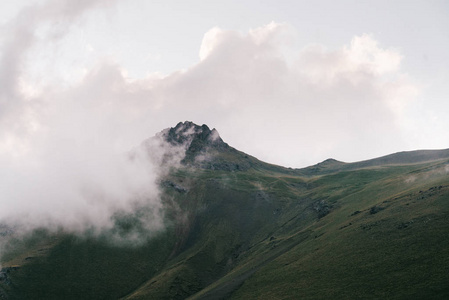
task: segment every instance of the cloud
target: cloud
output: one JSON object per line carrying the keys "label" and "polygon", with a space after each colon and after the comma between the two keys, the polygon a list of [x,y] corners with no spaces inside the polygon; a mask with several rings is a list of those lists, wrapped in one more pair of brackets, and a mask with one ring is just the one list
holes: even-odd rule
{"label": "cloud", "polygon": [[[160,139],[153,139],[141,145],[142,139],[135,143],[131,132],[141,125],[136,124],[135,116],[139,117],[139,110],[142,106],[133,99],[132,85],[126,82],[117,66],[113,65],[103,65],[88,74],[82,82],[72,88],[60,91],[50,90],[36,98],[31,99],[27,109],[16,115],[19,125],[27,128],[22,132],[12,131],[4,126],[1,131],[12,138],[3,139],[0,155],[0,161],[3,167],[0,171],[0,176],[3,180],[0,189],[2,196],[0,203],[0,220],[32,228],[39,226],[69,230],[79,232],[92,228],[100,230],[109,229],[113,226],[113,217],[117,212],[130,213],[138,207],[151,208],[153,221],[150,230],[158,230],[162,228],[162,206],[159,195],[158,176],[165,174],[166,170],[180,161],[184,157],[182,153]],[[161,164],[161,159],[169,151],[173,157],[170,163]],[[153,132],[148,132],[145,136],[153,136]]]}
{"label": "cloud", "polygon": [[171,74],[160,81],[153,90],[160,103],[161,112],[166,111],[166,115],[174,115],[211,124],[218,129],[223,137],[234,146],[268,161],[293,166],[305,166],[330,156],[346,160],[364,159],[403,149],[407,144],[403,126],[408,121],[404,109],[417,98],[420,89],[404,74],[400,72],[401,55],[397,49],[380,47],[378,42],[370,35],[356,36],[341,48],[328,50],[323,45],[309,45],[300,50],[293,61],[283,56],[286,25],[271,23],[265,26],[251,30],[247,34],[215,28],[205,34],[200,51],[200,62],[185,71]]}
{"label": "cloud", "polygon": [[[126,151],[120,146],[122,132],[117,129],[131,120],[136,106],[126,104],[132,101],[132,97],[122,103],[119,92],[127,88],[123,76],[117,67],[103,65],[90,71],[82,82],[65,89],[58,86],[36,86],[25,80],[29,67],[27,59],[38,39],[37,32],[45,25],[55,26],[43,36],[50,44],[67,33],[76,20],[97,6],[111,5],[112,1],[50,1],[44,4],[27,7],[6,25],[7,36],[1,45],[0,76],[3,84],[0,90],[0,176],[2,180],[0,184],[0,221],[26,228],[44,226],[49,228],[82,231],[89,228],[105,229],[113,227],[113,217],[117,212],[128,213],[137,207],[150,207],[152,212],[152,231],[162,227],[161,208],[157,178],[162,169],[152,158],[167,150],[159,143],[157,147],[134,148],[132,158],[125,152],[133,149],[126,143]],[[153,153],[151,158],[148,151]]]}
{"label": "cloud", "polygon": [[[215,28],[205,34],[199,53],[200,60],[189,68],[163,76],[151,75],[145,78],[128,78],[124,67],[110,58],[101,60],[87,70],[82,80],[63,85],[50,84],[43,86],[26,77],[34,61],[25,59],[32,56],[38,30],[42,24],[57,24],[56,29],[47,31],[42,38],[50,45],[70,31],[78,19],[94,8],[106,5],[109,1],[52,1],[27,8],[8,24],[9,36],[3,41],[0,69],[0,78],[9,84],[1,86],[0,143],[1,182],[0,220],[18,220],[31,226],[43,225],[82,230],[89,227],[110,228],[112,216],[118,211],[129,212],[142,204],[152,208],[154,220],[159,220],[161,207],[156,177],[164,173],[166,165],[159,163],[165,152],[175,153],[175,162],[182,158],[182,152],[157,144],[148,148],[135,147],[162,129],[187,120],[217,128],[224,140],[234,147],[273,163],[299,167],[314,163],[329,156],[339,159],[355,160],[399,150],[404,146],[402,125],[407,118],[405,109],[420,91],[400,70],[401,54],[395,49],[381,47],[372,35],[357,36],[338,49],[327,49],[321,45],[309,45],[298,51],[294,59],[286,58],[283,51],[291,33],[287,25],[271,23],[245,33]],[[125,153],[135,148],[132,161]]]}
{"label": "cloud", "polygon": [[390,73],[398,72],[402,57],[395,49],[383,49],[378,46],[378,42],[370,35],[364,34],[361,36],[355,36],[351,41],[350,46],[343,46],[340,50],[328,51],[321,45],[312,45],[305,48],[301,53],[298,63],[298,67],[306,78],[315,82],[328,85],[334,83],[338,84],[340,79],[345,79],[356,85],[363,79],[370,79]]}

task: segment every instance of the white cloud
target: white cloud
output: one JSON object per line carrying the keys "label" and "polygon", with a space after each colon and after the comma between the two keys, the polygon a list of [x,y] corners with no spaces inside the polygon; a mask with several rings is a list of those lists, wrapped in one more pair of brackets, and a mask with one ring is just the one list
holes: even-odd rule
{"label": "white cloud", "polygon": [[[161,228],[159,192],[156,179],[162,168],[151,161],[147,154],[136,148],[133,153],[133,160],[129,160],[120,144],[120,138],[123,132],[114,132],[133,116],[133,105],[121,104],[119,91],[127,87],[121,68],[102,66],[88,72],[83,81],[68,88],[57,86],[42,86],[26,80],[29,68],[27,56],[32,55],[37,38],[37,32],[44,23],[56,24],[58,38],[62,37],[77,18],[97,5],[110,5],[109,1],[52,1],[45,4],[27,7],[7,24],[10,35],[1,43],[0,76],[5,84],[0,88],[0,162],[2,166],[0,173],[1,182],[0,187],[0,222],[18,223],[25,227],[48,226],[53,228],[61,226],[66,229],[83,230],[92,226],[99,228],[109,228],[112,224],[111,216],[118,211],[129,212],[138,205],[145,205],[153,208],[153,229]],[[50,44],[55,42],[55,31],[51,30],[39,38],[48,40]],[[163,147],[155,147],[152,152],[164,151]],[[131,150],[130,144],[126,144],[127,151]]]}
{"label": "white cloud", "polygon": [[218,128],[224,137],[230,137],[232,145],[267,160],[283,164],[300,166],[313,163],[332,155],[340,159],[355,160],[388,153],[405,147],[406,143],[402,126],[406,119],[404,108],[419,94],[419,88],[400,72],[399,65],[402,57],[398,50],[381,48],[371,35],[355,36],[349,44],[334,50],[327,50],[321,45],[308,46],[301,50],[295,63],[291,63],[282,56],[282,25],[270,24],[249,32],[246,36],[237,32],[214,29],[206,34],[201,49],[207,49],[201,61],[185,72],[172,74],[162,81],[164,88],[158,91],[163,102],[161,107],[170,108],[170,113],[176,113],[182,118],[198,120],[211,123]]}
{"label": "white cloud", "polygon": [[344,78],[350,81],[354,84],[359,84],[359,80],[369,77],[380,79],[382,75],[399,71],[399,67],[402,57],[398,51],[393,49],[383,49],[378,46],[378,42],[370,35],[364,34],[361,36],[355,36],[351,41],[350,46],[343,46],[340,50],[329,51],[320,45],[312,45],[305,48],[301,53],[298,68],[303,72],[305,77],[313,81],[328,84],[334,83],[339,84],[338,80]]}
{"label": "white cloud", "polygon": [[390,72],[398,71],[402,57],[398,51],[393,49],[383,49],[378,46],[378,42],[370,35],[364,34],[361,36],[357,36],[352,39],[351,44],[349,48],[345,47],[344,51],[348,59],[353,62],[352,67],[363,68],[368,72],[374,73],[380,75]]}
{"label": "white cloud", "polygon": [[[118,210],[131,210],[137,201],[150,201],[156,210],[160,207],[155,180],[161,168],[141,155],[139,160],[129,163],[120,155],[162,129],[187,120],[217,128],[222,138],[232,146],[270,162],[291,166],[304,166],[332,156],[338,159],[357,160],[403,149],[405,136],[402,125],[407,122],[406,107],[419,94],[419,88],[400,72],[401,55],[396,49],[383,49],[371,35],[357,36],[339,49],[326,50],[322,45],[308,46],[301,50],[294,62],[284,58],[282,49],[286,46],[284,37],[286,25],[271,23],[243,34],[235,31],[215,28],[206,33],[200,48],[200,61],[189,68],[164,76],[152,75],[145,78],[127,79],[125,69],[112,59],[99,61],[93,68],[87,70],[82,80],[66,86],[49,85],[44,87],[25,78],[29,67],[24,59],[26,52],[31,55],[36,37],[35,27],[49,21],[66,22],[56,34],[47,34],[49,46],[68,31],[76,18],[92,7],[90,1],[73,3],[56,1],[21,14],[10,25],[12,34],[3,42],[0,75],[9,84],[1,86],[0,142],[1,182],[0,219],[18,217],[75,227],[85,224],[108,226],[111,214]],[[157,156],[160,147],[151,149]],[[102,5],[108,1],[97,1]]]}
{"label": "white cloud", "polygon": [[219,36],[222,31],[222,30],[217,27],[215,27],[211,29],[204,35],[202,43],[200,49],[199,56],[200,60],[204,60],[217,45],[216,45],[219,40],[220,40]]}

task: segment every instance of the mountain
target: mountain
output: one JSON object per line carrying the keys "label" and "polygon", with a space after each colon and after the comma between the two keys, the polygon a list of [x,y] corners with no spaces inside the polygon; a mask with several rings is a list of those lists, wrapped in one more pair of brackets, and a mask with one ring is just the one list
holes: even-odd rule
{"label": "mountain", "polygon": [[313,166],[301,169],[301,173],[309,175],[318,174],[326,174],[346,170],[353,170],[372,167],[379,167],[389,165],[402,165],[417,164],[439,160],[449,158],[449,149],[445,149],[443,150],[429,150],[407,151],[396,153],[373,159],[352,163],[346,163],[331,159],[326,160]]}
{"label": "mountain", "polygon": [[[160,178],[161,198],[164,205],[165,229],[153,234],[141,233],[147,238],[135,245],[110,243],[108,232],[101,235],[77,235],[64,232],[53,233],[41,228],[24,237],[14,237],[9,227],[6,236],[10,242],[7,252],[1,256],[3,269],[0,273],[0,299],[326,299],[448,299],[449,292],[449,150],[402,152],[362,162],[346,163],[331,159],[310,167],[301,169],[286,168],[266,163],[233,148],[223,141],[216,130],[186,121],[161,132],[156,138],[183,152],[182,160]],[[135,215],[117,218],[116,231],[125,233],[139,226],[139,210]],[[151,139],[142,145],[150,147]]]}

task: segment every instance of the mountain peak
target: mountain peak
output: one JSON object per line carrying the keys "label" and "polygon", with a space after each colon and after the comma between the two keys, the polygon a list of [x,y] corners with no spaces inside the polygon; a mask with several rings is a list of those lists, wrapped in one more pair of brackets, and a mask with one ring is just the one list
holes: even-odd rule
{"label": "mountain peak", "polygon": [[332,158],[329,158],[325,160],[320,163],[318,163],[318,165],[323,166],[344,164],[343,162],[337,160]]}
{"label": "mountain peak", "polygon": [[196,141],[200,140],[210,145],[224,143],[220,136],[218,132],[215,128],[211,130],[206,124],[198,125],[190,121],[186,121],[184,122],[180,122],[174,127],[165,129],[161,132],[162,136],[166,139],[166,141],[172,144],[177,145]]}
{"label": "mountain peak", "polygon": [[176,146],[184,146],[186,150],[186,160],[193,160],[198,154],[207,150],[207,148],[211,148],[219,150],[225,149],[229,147],[221,138],[218,132],[215,128],[211,130],[208,126],[204,124],[200,126],[190,121],[183,122],[179,122],[175,127],[164,129],[159,135],[165,139],[169,143]]}

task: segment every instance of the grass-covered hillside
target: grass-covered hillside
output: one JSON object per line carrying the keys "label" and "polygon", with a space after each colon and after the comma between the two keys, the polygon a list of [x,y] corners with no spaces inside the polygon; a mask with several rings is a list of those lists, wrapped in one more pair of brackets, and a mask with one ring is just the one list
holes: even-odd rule
{"label": "grass-covered hillside", "polygon": [[[3,239],[10,241],[1,258],[0,299],[339,299],[449,299],[449,151],[421,151],[400,153],[368,161],[351,164],[330,160],[305,169],[290,169],[267,164],[236,150],[224,143],[215,131],[189,123],[181,123],[176,127],[164,132],[164,136],[172,146],[188,142],[183,164],[161,179],[160,183],[164,205],[165,227],[162,231],[147,233],[142,229],[140,233],[142,239],[137,243],[110,243],[110,233],[76,235],[39,229],[20,237],[4,230]],[[117,217],[116,233],[139,229],[139,217],[132,215]]]}

